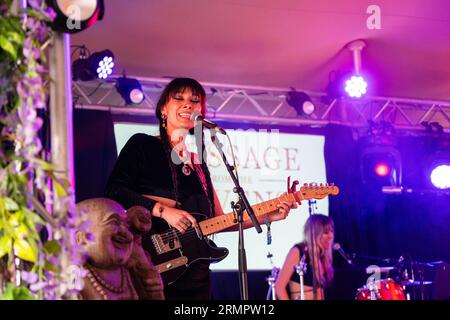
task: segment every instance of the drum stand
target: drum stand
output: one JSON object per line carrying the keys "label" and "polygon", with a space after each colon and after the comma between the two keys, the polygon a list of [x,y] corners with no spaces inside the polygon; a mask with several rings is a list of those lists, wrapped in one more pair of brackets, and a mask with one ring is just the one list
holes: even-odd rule
{"label": "drum stand", "polygon": [[[311,242],[310,247],[311,257],[310,255],[312,277],[313,281],[313,300],[317,300],[317,295],[318,281],[316,273],[316,268],[318,268],[318,266],[316,266],[316,257],[315,246],[316,248],[315,241],[314,228],[311,228],[310,233]],[[315,214],[314,209],[318,208],[317,207],[317,201],[313,200],[308,200],[309,218],[311,215]]]}
{"label": "drum stand", "polygon": [[298,275],[299,275],[300,281],[300,300],[305,300],[304,291],[304,276],[306,273],[306,269],[305,254],[303,254],[303,255],[299,263],[300,264],[295,265],[295,270]]}
{"label": "drum stand", "polygon": [[266,296],[266,300],[276,300],[275,284],[279,272],[279,268],[278,268],[273,265],[273,261],[272,259],[273,255],[269,252],[267,256],[270,260],[272,267],[271,275],[265,279],[268,281],[269,288]]}
{"label": "drum stand", "polygon": [[276,299],[275,286],[275,282],[276,282],[279,270],[278,268],[274,267],[273,269],[272,267],[271,275],[265,279],[268,281],[269,286],[268,291],[266,296],[266,300],[278,300]]}
{"label": "drum stand", "polygon": [[380,290],[379,286],[382,284],[378,284],[378,286],[376,282],[373,278],[367,285],[370,295],[370,299],[368,300],[379,300],[381,299]]}
{"label": "drum stand", "polygon": [[[406,267],[402,273],[401,272],[401,277],[403,285],[402,288],[404,290],[406,298],[406,300],[411,300],[411,296],[409,291],[408,293],[408,290],[405,284],[403,283],[406,283],[409,281],[409,277],[407,268]],[[414,282],[414,275],[412,272],[412,279]],[[415,300],[415,297],[414,298]]]}

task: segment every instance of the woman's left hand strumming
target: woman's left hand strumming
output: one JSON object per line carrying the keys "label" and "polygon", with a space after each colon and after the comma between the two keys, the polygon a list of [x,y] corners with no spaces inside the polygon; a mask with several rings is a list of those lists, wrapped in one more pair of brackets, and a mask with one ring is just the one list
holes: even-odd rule
{"label": "woman's left hand strumming", "polygon": [[291,202],[283,201],[283,202],[277,205],[278,211],[272,212],[274,213],[269,214],[269,217],[270,221],[276,221],[285,219],[288,215],[291,209],[293,208],[297,208],[298,206],[295,202]]}

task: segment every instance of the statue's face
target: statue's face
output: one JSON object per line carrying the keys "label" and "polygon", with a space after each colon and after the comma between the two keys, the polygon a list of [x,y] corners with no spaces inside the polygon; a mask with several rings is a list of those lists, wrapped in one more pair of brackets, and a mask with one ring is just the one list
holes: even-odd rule
{"label": "statue's face", "polygon": [[120,206],[108,205],[104,205],[94,214],[91,213],[92,217],[92,224],[89,231],[95,236],[95,241],[88,241],[85,246],[86,251],[90,261],[95,267],[108,269],[109,268],[125,264],[129,259],[131,255],[133,246],[133,234],[129,231],[126,219],[126,213]]}

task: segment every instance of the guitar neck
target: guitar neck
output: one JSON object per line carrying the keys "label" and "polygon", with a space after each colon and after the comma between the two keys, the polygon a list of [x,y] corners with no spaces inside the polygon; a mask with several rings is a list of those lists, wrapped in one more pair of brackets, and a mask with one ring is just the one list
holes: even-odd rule
{"label": "guitar neck", "polygon": [[[238,224],[237,219],[234,212],[222,215],[200,222],[199,225],[203,235],[205,236],[219,232]],[[289,193],[274,199],[262,202],[258,204],[251,206],[254,212],[256,217],[262,216],[264,215],[278,210],[277,205],[285,201],[290,202],[294,202],[295,198],[293,194]],[[245,209],[243,216],[245,222],[250,219]],[[296,194],[302,198],[301,192]]]}

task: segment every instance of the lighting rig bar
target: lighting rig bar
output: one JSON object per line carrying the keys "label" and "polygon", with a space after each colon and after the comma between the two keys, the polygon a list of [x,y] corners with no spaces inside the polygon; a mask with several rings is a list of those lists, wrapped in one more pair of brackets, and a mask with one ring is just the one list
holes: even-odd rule
{"label": "lighting rig bar", "polygon": [[[444,132],[450,132],[450,102],[388,97],[365,97],[361,99],[342,98],[338,99],[328,99],[327,94],[319,92],[303,91],[309,95],[316,109],[310,116],[300,116],[286,101],[286,95],[291,89],[282,88],[251,86],[244,86],[232,84],[202,83],[207,93],[208,115],[210,119],[239,123],[245,122],[262,124],[294,126],[313,126],[318,127],[330,124],[336,124],[359,128],[368,127],[370,121],[379,122],[383,121],[391,124],[395,129],[404,130],[425,130],[423,122],[438,122],[442,127]],[[106,110],[118,114],[154,115],[155,107],[160,94],[165,86],[172,79],[133,77],[140,82],[146,98],[139,106],[128,107],[115,89],[115,76],[106,80],[80,81],[73,81],[73,92],[75,108],[83,109]]]}

